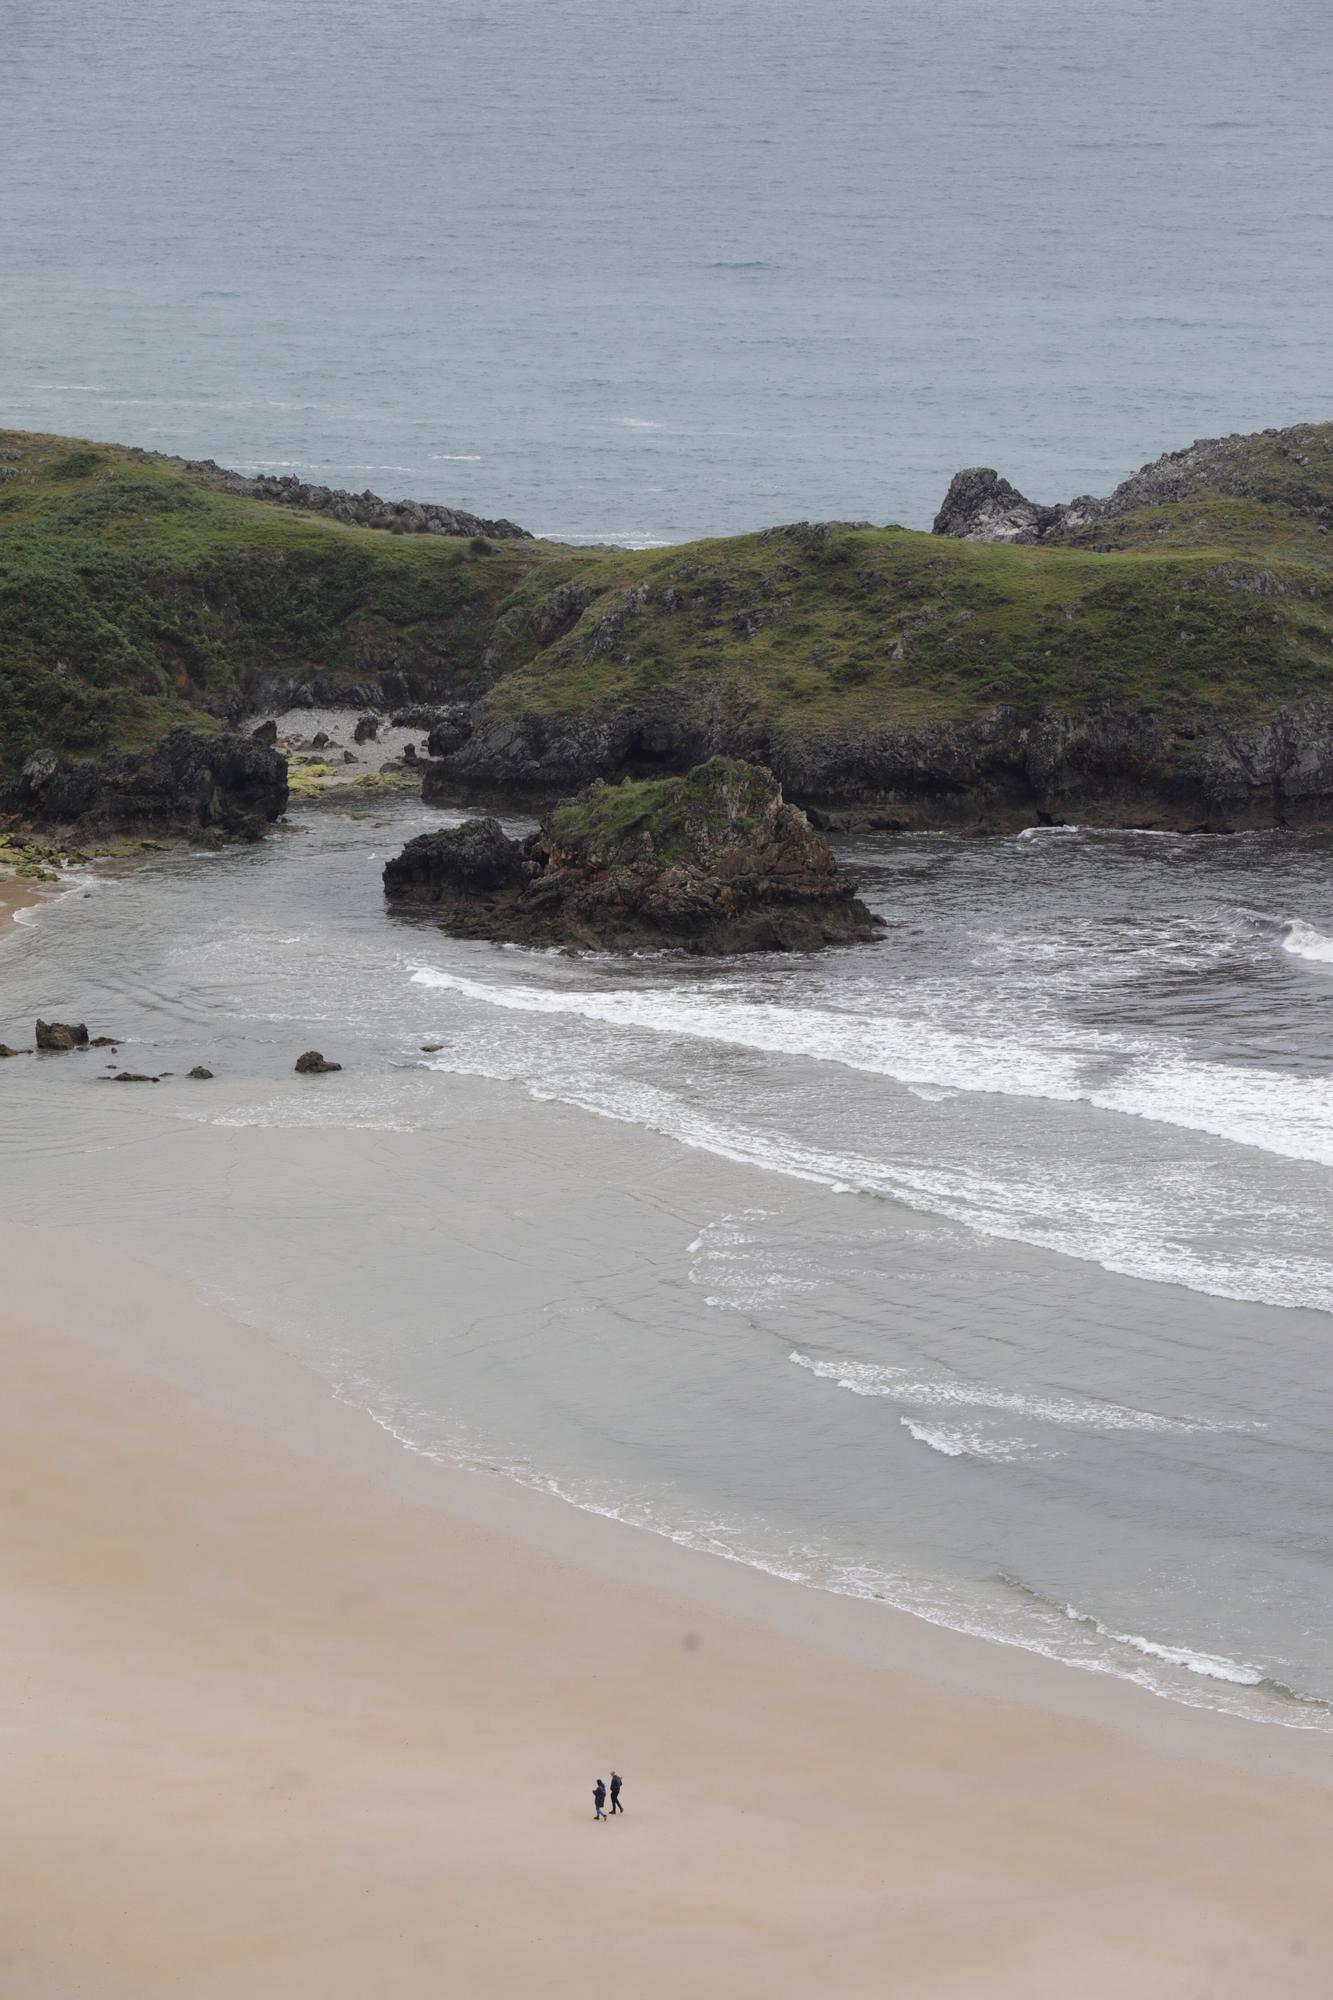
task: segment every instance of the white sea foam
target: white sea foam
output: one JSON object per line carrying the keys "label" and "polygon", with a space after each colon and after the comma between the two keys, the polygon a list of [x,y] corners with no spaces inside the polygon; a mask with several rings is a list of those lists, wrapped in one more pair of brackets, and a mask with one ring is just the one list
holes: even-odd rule
{"label": "white sea foam", "polygon": [[955,1378],[922,1379],[908,1369],[840,1359],[821,1360],[794,1350],[788,1360],[819,1378],[859,1396],[885,1398],[917,1408],[954,1408],[997,1411],[1051,1425],[1097,1431],[1137,1431],[1181,1434],[1235,1430],[1237,1426],[1194,1417],[1177,1417],[1091,1399],[1028,1394]]}
{"label": "white sea foam", "polygon": [[52,886],[51,893],[43,894],[39,901],[15,909],[11,914],[13,923],[22,927],[32,926],[58,906],[79,894],[86,895],[107,884],[90,870],[66,866],[60,873],[58,884]]}
{"label": "white sea foam", "polygon": [[795,1297],[821,1290],[822,1280],[791,1269],[788,1263],[777,1264],[763,1249],[756,1255],[756,1245],[765,1242],[757,1227],[770,1219],[771,1211],[752,1207],[735,1214],[727,1214],[704,1227],[688,1246],[690,1283],[708,1288],[705,1301],[713,1309],[748,1314],[761,1311],[766,1314],[785,1310]]}
{"label": "white sea foam", "polygon": [[[1160,1217],[1091,1190],[1077,1209],[1064,1186],[1053,1217],[1048,1196],[979,1172],[973,1166],[921,1165],[894,1154],[882,1159],[806,1146],[794,1137],[727,1123],[641,1078],[591,1073],[585,1064],[564,1072],[544,1061],[540,1080],[532,1076],[522,1048],[463,1053],[456,1046],[423,1066],[447,1074],[470,1074],[524,1083],[535,1100],[557,1100],[617,1122],[635,1124],[716,1156],[844,1193],[873,1195],[958,1224],[985,1237],[1035,1246],[1141,1280],[1180,1285],[1206,1294],[1285,1307],[1333,1312],[1333,1281],[1328,1263],[1314,1256],[1258,1254],[1239,1245],[1225,1252],[1215,1244],[1197,1252],[1160,1229]],[[273,1019],[307,1019],[306,1012]]]}
{"label": "white sea foam", "polygon": [[[721,993],[635,988],[590,990],[497,984],[427,967],[413,972],[415,982],[518,1013],[573,1016],[601,1024],[832,1063],[902,1082],[985,1094],[1077,1103],[1194,1131],[1294,1159],[1333,1166],[1333,1079],[1194,1061],[1168,1042],[1086,1031],[1062,1044],[1053,1037],[1039,1044],[994,1032],[965,1035],[925,1019],[884,1013],[843,1012],[731,998]],[[1123,1067],[1119,1077],[1090,1077],[1088,1070],[1104,1071],[1109,1062]]]}
{"label": "white sea foam", "polygon": [[1286,922],[1281,940],[1282,948],[1289,953],[1317,963],[1333,964],[1333,938],[1300,918]]}
{"label": "white sea foam", "polygon": [[434,462],[451,462],[474,463],[482,462],[481,454],[445,453],[433,454],[429,455]]}
{"label": "white sea foam", "polygon": [[1070,1606],[1064,1612],[1023,1585],[999,1579],[1003,1596],[983,1604],[947,1581],[835,1558],[812,1547],[782,1552],[763,1546],[729,1522],[662,1511],[647,1498],[553,1476],[520,1459],[426,1442],[406,1414],[387,1409],[380,1395],[360,1384],[338,1383],[334,1393],[362,1410],[409,1451],[434,1460],[462,1463],[473,1471],[497,1473],[593,1514],[787,1581],[839,1595],[885,1604],[932,1625],[1037,1654],[1083,1671],[1129,1680],[1159,1698],[1232,1713],[1293,1728],[1329,1732],[1333,1719],[1327,1703],[1303,1700],[1275,1679],[1226,1658],[1118,1634]]}
{"label": "white sea foam", "polygon": [[955,1426],[927,1425],[904,1415],[899,1420],[914,1439],[946,1457],[965,1457],[1009,1463],[1034,1455],[1036,1448],[1021,1439],[990,1436],[977,1426]]}
{"label": "white sea foam", "polygon": [[1222,1655],[1213,1655],[1160,1643],[1139,1635],[1117,1631],[1069,1604],[1065,1616],[1073,1622],[1088,1626],[1104,1638],[1150,1658],[1204,1677],[1242,1686],[1260,1686],[1267,1678],[1259,1668],[1241,1663]]}

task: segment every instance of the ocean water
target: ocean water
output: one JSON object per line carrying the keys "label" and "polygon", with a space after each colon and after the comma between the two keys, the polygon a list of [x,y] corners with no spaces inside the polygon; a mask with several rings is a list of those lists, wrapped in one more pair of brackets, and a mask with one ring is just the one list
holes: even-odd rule
{"label": "ocean water", "polygon": [[1,423],[74,432],[514,516],[540,534],[637,544],[746,530],[778,520],[837,517],[927,525],[957,467],[991,462],[1040,500],[1106,489],[1140,463],[1197,436],[1328,417],[1333,386],[1333,152],[1327,108],[1333,16],[1321,0],[742,0],[194,0],[14,0],[0,18]]}
{"label": "ocean water", "polygon": [[[1333,845],[1278,833],[1215,838],[1058,830],[978,843],[945,836],[862,836],[845,846],[887,928],[874,946],[799,959],[574,958],[455,940],[384,912],[379,869],[406,836],[449,817],[409,801],[357,815],[310,809],[260,847],[156,861],[121,879],[85,880],[0,940],[0,1037],[19,1043],[34,1012],[66,1011],[128,1037],[116,1061],[155,1072],[207,1060],[218,1082],[101,1091],[93,1057],[4,1064],[0,1164],[9,1208],[47,1230],[92,1227],[172,1267],[311,1365],[414,1450],[482,1464],[592,1509],[821,1588],[869,1597],[1185,1701],[1321,1731],[1333,1725],[1333,1391],[1333,1213],[1327,1196],[1333,1151]],[[315,1045],[347,1065],[327,1086],[291,1078],[292,1052]],[[517,1121],[499,1152],[482,1143],[492,1105]]]}

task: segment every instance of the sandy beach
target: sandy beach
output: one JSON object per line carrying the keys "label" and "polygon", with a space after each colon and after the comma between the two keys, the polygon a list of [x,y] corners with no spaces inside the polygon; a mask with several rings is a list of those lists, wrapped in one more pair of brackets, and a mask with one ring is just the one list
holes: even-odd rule
{"label": "sandy beach", "polygon": [[[1002,1996],[1325,1994],[1333,1973],[1327,1754],[1289,1740],[1270,1754],[1308,1754],[1311,1782],[1261,1769],[1279,1732],[1181,1711],[1116,1685],[1103,1716],[1042,1708],[1041,1689],[1078,1683],[1081,1702],[1101,1695],[1089,1678],[1026,1659],[1023,1688],[990,1696],[921,1670],[961,1650],[981,1678],[1015,1656],[883,1614],[916,1642],[911,1671],[856,1659],[822,1599],[546,1503],[578,1537],[515,1534],[535,1496],[402,1455],[355,1411],[310,1400],[305,1438],[289,1423],[301,1385],[259,1358],[217,1399],[116,1355],[77,1300],[112,1290],[150,1346],[184,1308],[155,1274],[85,1259],[76,1288],[43,1273],[41,1232],[8,1230],[2,1331],[6,1700],[0,1992],[17,1996],[301,2000],[306,1996],[575,1993],[606,1979],[639,1994]],[[594,1825],[589,1788],[613,1764],[626,1775],[624,1818]],[[799,1598],[805,1638],[769,1614]]]}
{"label": "sandy beach", "polygon": [[[7,1204],[0,1230],[0,1403],[5,1673],[0,1995],[25,2000],[418,2000],[442,1994],[570,1996],[605,1981],[651,2000],[700,1990],[762,2000],[976,2000],[1323,1998],[1333,1983],[1333,1759],[1327,1735],[1227,1716],[857,1599],[803,1587],[528,1490],[451,1445],[411,1451],[368,1413],[367,1339],[421,1424],[492,1369],[503,1401],[573,1438],[594,1408],[605,1437],[639,1401],[678,1415],[676,1448],[688,1452],[710,1407],[742,1438],[749,1378],[723,1371],[735,1322],[712,1310],[685,1254],[709,1220],[776,1203],[809,1235],[820,1195],[655,1134],[472,1075],[433,1075],[369,1045],[323,1097],[289,1074],[297,1032],[285,1015],[231,1032],[231,966],[213,1014],[195,996],[169,1056],[154,1010],[138,1015],[139,1048],[175,1073],[159,1090],[98,1090],[95,1057],[31,1058],[4,1066]],[[53,913],[12,957],[11,1036],[41,1007],[84,1004],[98,1025],[121,1026],[138,990],[116,956],[101,1000],[86,939],[101,907],[127,967],[161,925],[133,886]],[[1052,1318],[1093,1347],[1144,1308],[1127,1281],[1005,1246],[998,1333],[1050,1296]],[[990,1264],[960,1292],[958,1251],[909,1216],[896,1291],[915,1324],[987,1313]],[[590,1787],[613,1767],[625,1774],[625,1816],[595,1825]],[[786,1338],[774,1348],[775,1395],[805,1396]],[[1171,1297],[1177,1334],[1193,1312],[1221,1324],[1224,1301]],[[1245,1307],[1257,1345],[1287,1330]],[[201,1087],[182,1074],[201,1055],[221,1072]],[[144,991],[179,990],[174,969]]]}

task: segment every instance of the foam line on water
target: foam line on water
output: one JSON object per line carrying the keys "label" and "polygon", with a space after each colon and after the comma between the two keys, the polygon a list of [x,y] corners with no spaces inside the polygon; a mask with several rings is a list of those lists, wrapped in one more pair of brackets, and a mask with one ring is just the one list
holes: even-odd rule
{"label": "foam line on water", "polygon": [[793,1349],[788,1358],[795,1365],[858,1396],[884,1398],[916,1408],[984,1410],[1004,1413],[1051,1425],[1097,1431],[1133,1431],[1185,1434],[1236,1430],[1240,1426],[1194,1417],[1173,1417],[1156,1412],[1088,1399],[1029,1394],[959,1379],[919,1379],[911,1370],[837,1358],[821,1360]]}
{"label": "foam line on water", "polygon": [[468,1074],[524,1083],[536,1101],[558,1101],[617,1122],[635,1125],[738,1164],[822,1186],[837,1194],[864,1194],[955,1223],[985,1237],[1030,1245],[1148,1282],[1175,1284],[1212,1296],[1257,1302],[1285,1308],[1333,1311],[1333,1284],[1328,1266],[1311,1257],[1255,1258],[1238,1251],[1228,1263],[1214,1250],[1206,1257],[1173,1240],[1146,1234],[1138,1211],[1125,1222],[1116,1209],[1054,1224],[1034,1219],[1013,1188],[964,1171],[916,1167],[896,1158],[882,1160],[807,1147],[790,1136],[729,1125],[641,1079],[604,1077],[592,1082],[582,1065],[577,1076],[547,1071],[539,1082],[528,1074],[523,1064],[450,1052],[421,1066],[448,1074]]}
{"label": "foam line on water", "polygon": [[1296,1729],[1333,1731],[1333,1709],[1325,1702],[1298,1694],[1279,1679],[1225,1658],[1145,1639],[1125,1638],[1089,1615],[1056,1604],[1012,1578],[998,1578],[1002,1597],[987,1605],[971,1601],[965,1586],[827,1556],[813,1549],[776,1550],[758,1547],[741,1528],[719,1519],[668,1517],[649,1498],[573,1482],[515,1458],[429,1442],[367,1385],[344,1381],[330,1385],[338,1399],[359,1408],[406,1449],[428,1459],[500,1475],[586,1512],[801,1586],[882,1604],[940,1628],[1033,1653],[1074,1668],[1130,1681],[1156,1697]]}
{"label": "foam line on water", "polygon": [[1038,1449],[1022,1439],[989,1436],[978,1426],[926,1425],[903,1414],[899,1421],[916,1441],[947,1458],[966,1457],[1009,1464],[1038,1454]]}
{"label": "foam line on water", "polygon": [[[1000,1096],[1070,1102],[1182,1128],[1302,1161],[1333,1166],[1333,1080],[1191,1061],[1167,1044],[1087,1031],[1075,1047],[1039,1046],[992,1034],[966,1036],[923,1019],[851,1013],[648,988],[567,989],[494,983],[420,966],[410,975],[415,983],[513,1012],[578,1018],[610,1027],[702,1040],[767,1053],[828,1062],[901,1082]],[[1130,1065],[1118,1080],[1090,1082],[1084,1070],[1109,1058]]]}

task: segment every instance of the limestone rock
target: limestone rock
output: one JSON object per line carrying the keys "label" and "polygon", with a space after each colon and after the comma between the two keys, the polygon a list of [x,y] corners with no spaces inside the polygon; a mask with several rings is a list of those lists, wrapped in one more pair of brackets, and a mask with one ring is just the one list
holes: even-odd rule
{"label": "limestone rock", "polygon": [[430,727],[427,740],[427,750],[430,758],[441,759],[447,757],[466,743],[473,732],[473,725],[468,709],[462,705],[456,705],[439,713]]}
{"label": "limestone rock", "polygon": [[38,1050],[52,1052],[86,1049],[89,1045],[89,1037],[86,1025],[44,1021],[39,1018],[35,1025],[35,1041]]}
{"label": "limestone rock", "polygon": [[385,893],[394,906],[431,912],[455,934],[571,948],[632,950],[672,947],[699,954],[806,949],[873,938],[878,922],[855,895],[856,884],[800,810],[788,804],[771,772],[738,760],[717,758],[682,777],[609,787],[599,782],[551,810],[538,833],[523,841],[510,839],[490,817],[415,838],[384,869]]}
{"label": "limestone rock", "polygon": [[0,787],[0,808],[37,825],[57,825],[80,821],[115,831],[192,833],[205,830],[256,840],[267,824],[281,815],[287,804],[287,759],[269,745],[247,737],[177,728],[150,751],[113,756],[98,763],[87,761],[62,762],[49,752],[36,752],[27,760],[18,778]]}

